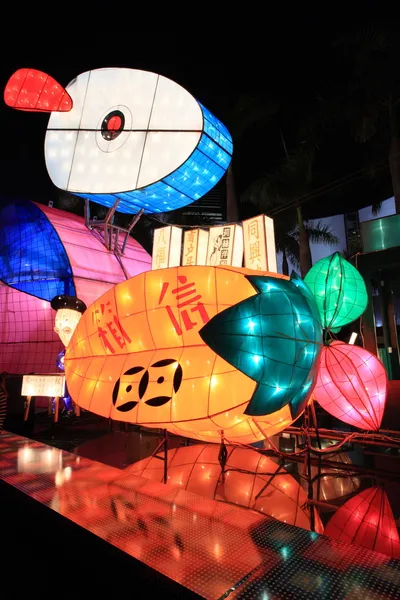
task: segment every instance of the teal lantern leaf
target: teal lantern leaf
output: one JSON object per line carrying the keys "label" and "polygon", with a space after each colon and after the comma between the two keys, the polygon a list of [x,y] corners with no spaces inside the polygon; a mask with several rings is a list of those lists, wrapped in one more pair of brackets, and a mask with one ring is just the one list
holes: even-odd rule
{"label": "teal lantern leaf", "polygon": [[322,328],[315,300],[303,280],[293,273],[290,280],[258,275],[247,277],[258,293],[214,316],[200,331],[200,335],[206,344],[226,361],[258,383],[257,387],[247,407],[246,414],[254,416],[268,415],[290,403],[292,416],[296,417],[302,410],[312,390],[316,375],[317,361],[322,344]]}
{"label": "teal lantern leaf", "polygon": [[352,322],[362,315],[368,305],[368,297],[365,282],[358,270],[338,252],[318,261],[307,274],[304,279],[314,296],[321,316],[321,321],[324,328],[337,332],[342,327]]}

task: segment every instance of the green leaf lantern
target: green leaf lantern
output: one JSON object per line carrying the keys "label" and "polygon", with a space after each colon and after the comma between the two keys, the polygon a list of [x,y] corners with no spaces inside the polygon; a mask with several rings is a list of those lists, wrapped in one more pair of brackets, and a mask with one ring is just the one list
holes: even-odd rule
{"label": "green leaf lantern", "polygon": [[368,302],[368,297],[364,280],[355,267],[338,252],[320,260],[310,269],[304,279],[315,298],[321,317],[321,321],[324,328],[336,331],[360,317],[366,309]]}
{"label": "green leaf lantern", "polygon": [[252,296],[214,316],[200,331],[200,336],[219,356],[257,382],[258,384],[246,410],[246,414],[254,416],[267,415],[289,404],[293,418],[301,413],[312,390],[316,375],[318,358],[322,345],[322,329],[318,309],[310,291],[301,278],[294,273],[290,280],[258,275],[246,276],[257,291],[257,295]]}

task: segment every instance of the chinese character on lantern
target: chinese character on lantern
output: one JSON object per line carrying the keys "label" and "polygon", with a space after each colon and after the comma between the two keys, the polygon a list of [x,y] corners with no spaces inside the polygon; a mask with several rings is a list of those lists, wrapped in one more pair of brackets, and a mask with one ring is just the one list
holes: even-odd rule
{"label": "chinese character on lantern", "polygon": [[[210,319],[204,305],[201,301],[202,295],[196,292],[195,282],[187,283],[187,276],[178,276],[178,287],[170,291],[175,295],[178,302],[177,307],[179,310],[178,319],[172,309],[168,304],[165,308],[178,336],[183,335],[183,327],[185,331],[189,331],[198,324],[198,318],[199,316],[204,326]],[[169,282],[164,282],[162,288],[158,304],[161,305],[164,298],[169,287]],[[195,304],[190,309],[184,307]]]}
{"label": "chinese character on lantern", "polygon": [[121,348],[125,347],[125,342],[131,343],[131,339],[122,326],[117,315],[112,313],[111,302],[110,302],[100,304],[100,309],[96,309],[94,313],[94,317],[96,321],[99,336],[107,349],[114,354],[115,352],[115,343]]}

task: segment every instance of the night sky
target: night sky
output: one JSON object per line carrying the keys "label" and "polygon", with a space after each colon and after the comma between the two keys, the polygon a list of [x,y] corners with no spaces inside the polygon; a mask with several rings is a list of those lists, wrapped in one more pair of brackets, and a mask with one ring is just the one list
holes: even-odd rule
{"label": "night sky", "polygon": [[[3,87],[14,71],[22,67],[30,67],[45,71],[65,87],[78,73],[102,67],[126,67],[155,71],[181,84],[229,127],[232,110],[241,95],[273,96],[289,108],[285,134],[290,143],[291,134],[297,115],[311,106],[320,90],[326,86],[334,72],[336,78],[340,67],[332,56],[331,41],[337,33],[351,27],[351,23],[342,24],[339,14],[335,20],[328,12],[325,17],[311,16],[292,20],[289,24],[280,18],[273,19],[262,27],[260,32],[253,32],[246,27],[223,35],[220,26],[209,24],[209,30],[201,38],[195,30],[185,35],[173,33],[164,36],[146,31],[141,34],[136,31],[129,40],[126,34],[119,34],[119,43],[110,43],[99,34],[90,36],[82,48],[72,35],[72,47],[68,48],[66,41],[46,50],[43,44],[20,44],[18,50],[12,51],[1,41],[3,60],[0,67],[0,83]],[[44,163],[44,139],[49,116],[45,114],[20,112],[7,107],[2,101],[0,108],[3,142],[0,147],[1,177],[0,197],[28,198],[44,202],[53,199],[57,192],[50,180]],[[237,168],[239,192],[264,171],[276,166],[282,158],[282,146],[279,127],[272,123],[265,137],[257,136],[236,147]],[[347,170],[352,171],[353,165],[349,164]]]}

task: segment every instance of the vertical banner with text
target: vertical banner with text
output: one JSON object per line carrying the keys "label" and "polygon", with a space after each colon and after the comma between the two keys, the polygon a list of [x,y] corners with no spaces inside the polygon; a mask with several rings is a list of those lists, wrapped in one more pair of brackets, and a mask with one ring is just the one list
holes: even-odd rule
{"label": "vertical banner with text", "polygon": [[245,267],[251,269],[262,271],[267,271],[277,273],[277,262],[273,219],[270,218],[265,215],[260,215],[243,221],[244,255]]}
{"label": "vertical banner with text", "polygon": [[227,265],[231,266],[242,267],[243,263],[243,231],[240,225],[234,224],[232,225],[215,226],[210,228],[207,253],[207,265],[215,266],[220,265]]}
{"label": "vertical banner with text", "polygon": [[154,229],[152,260],[152,270],[178,266],[180,265],[182,238],[182,230],[180,227],[170,226]]}
{"label": "vertical banner with text", "polygon": [[182,263],[183,266],[200,265],[206,265],[207,257],[207,252],[209,235],[208,231],[200,229],[193,229],[185,231],[184,236]]}

